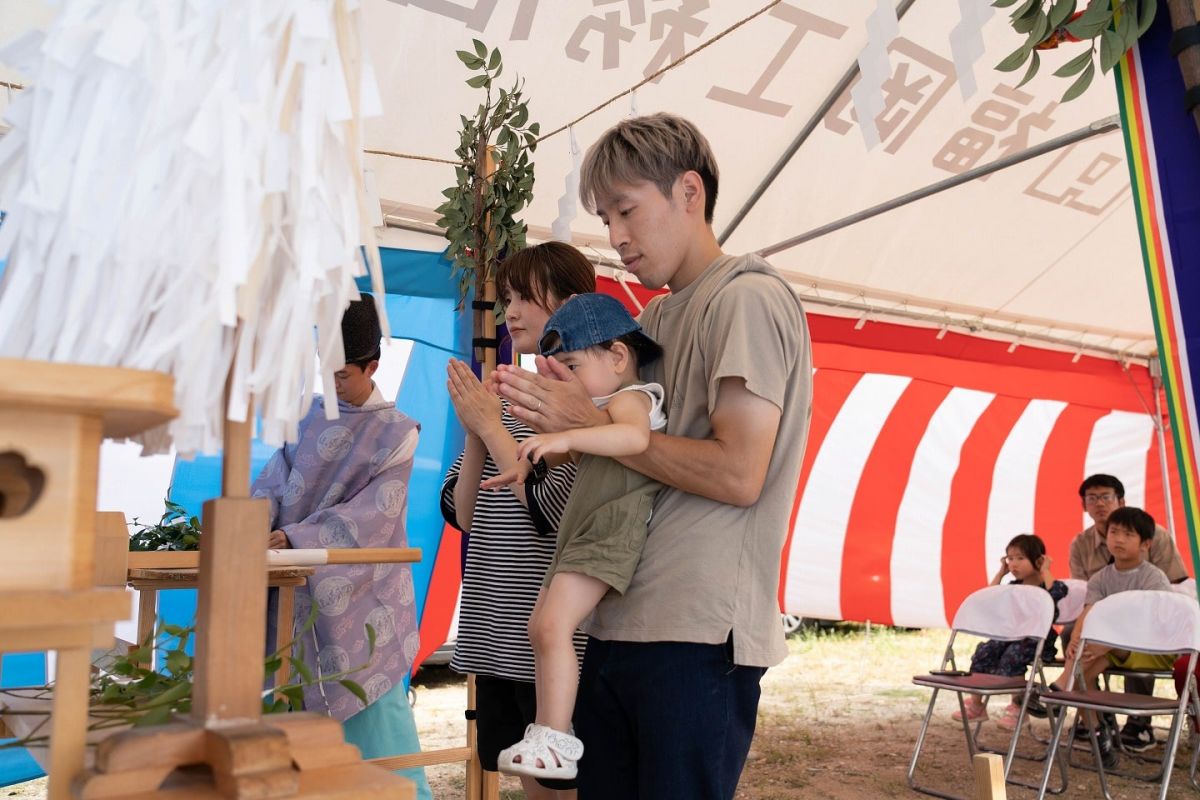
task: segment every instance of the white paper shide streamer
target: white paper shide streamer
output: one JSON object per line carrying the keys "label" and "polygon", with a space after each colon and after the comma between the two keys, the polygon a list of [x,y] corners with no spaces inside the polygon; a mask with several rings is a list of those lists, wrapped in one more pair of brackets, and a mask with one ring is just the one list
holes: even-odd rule
{"label": "white paper shide streamer", "polygon": [[0,50],[0,59],[28,78],[32,87],[16,95],[5,118],[12,128],[0,141],[0,206],[10,214],[0,230],[0,257],[9,259],[0,289],[0,356],[158,370],[174,375],[180,418],[149,444],[189,452],[219,448],[226,379],[230,380],[229,418],[244,419],[251,403],[261,416],[263,440],[276,445],[296,436],[297,424],[311,401],[316,347],[327,379],[343,365],[340,314],[357,292],[353,278],[370,271],[377,296],[382,296],[382,278],[362,180],[360,117],[380,110],[375,81],[359,47],[361,15],[355,3],[296,0],[209,0],[203,3],[163,3],[156,0],[65,0],[51,29],[26,35]]}
{"label": "white paper shide streamer", "polygon": [[964,100],[970,99],[978,89],[974,70],[975,63],[984,55],[985,49],[982,31],[985,24],[996,11],[987,0],[958,0],[960,20],[951,30],[949,38],[953,61],[961,93]]}
{"label": "white paper shide streamer", "polygon": [[569,143],[572,162],[572,168],[565,180],[565,191],[558,201],[558,215],[551,225],[552,239],[558,241],[570,243],[571,239],[570,225],[578,215],[578,201],[582,156],[582,152],[577,142],[573,126],[569,130]]}
{"label": "white paper shide streamer", "polygon": [[858,123],[868,150],[879,145],[880,139],[876,123],[877,116],[885,110],[885,103],[882,87],[885,81],[891,77],[891,66],[887,48],[899,33],[899,24],[895,8],[890,0],[877,0],[875,10],[867,19],[868,40],[858,59],[860,78],[850,92]]}

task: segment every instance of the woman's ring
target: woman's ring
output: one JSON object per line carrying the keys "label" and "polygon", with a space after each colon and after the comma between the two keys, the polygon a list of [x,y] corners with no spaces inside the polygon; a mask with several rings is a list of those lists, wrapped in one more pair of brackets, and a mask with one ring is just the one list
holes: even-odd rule
{"label": "woman's ring", "polygon": [[540,412],[542,407],[543,403],[542,399],[539,398],[537,407],[535,408],[535,412]]}

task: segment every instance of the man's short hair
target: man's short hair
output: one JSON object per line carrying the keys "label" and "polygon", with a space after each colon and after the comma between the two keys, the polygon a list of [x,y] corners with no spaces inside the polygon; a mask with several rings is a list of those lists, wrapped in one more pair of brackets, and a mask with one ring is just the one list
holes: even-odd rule
{"label": "man's short hair", "polygon": [[1114,525],[1130,530],[1135,531],[1143,542],[1153,540],[1156,530],[1156,524],[1154,518],[1142,509],[1128,506],[1117,509],[1110,514],[1107,520],[1109,530]]}
{"label": "man's short hair", "polygon": [[675,115],[658,113],[624,120],[608,130],[589,148],[581,169],[580,199],[589,212],[595,213],[597,196],[619,183],[630,184],[646,181],[653,183],[670,200],[676,179],[685,172],[694,171],[700,175],[705,191],[705,221],[711,224],[718,191],[718,170],[715,157],[707,140],[693,123]]}
{"label": "man's short hair", "polygon": [[1100,488],[1111,488],[1119,499],[1125,498],[1125,488],[1120,480],[1111,475],[1105,474],[1094,474],[1086,478],[1081,484],[1078,491],[1080,498],[1083,499],[1089,489]]}
{"label": "man's short hair", "polygon": [[356,366],[365,372],[370,363],[381,359],[381,349],[377,348],[374,353],[363,358],[352,361],[347,361],[345,366]]}

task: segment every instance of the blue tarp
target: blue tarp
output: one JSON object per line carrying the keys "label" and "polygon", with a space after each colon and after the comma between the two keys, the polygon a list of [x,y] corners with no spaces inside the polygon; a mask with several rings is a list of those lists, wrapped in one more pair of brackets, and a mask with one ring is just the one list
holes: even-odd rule
{"label": "blue tarp", "polygon": [[[419,620],[422,613],[443,524],[437,500],[444,470],[462,448],[463,432],[445,395],[445,364],[450,357],[470,359],[470,314],[454,312],[458,288],[451,279],[451,265],[439,253],[381,248],[388,317],[393,338],[412,340],[414,344],[396,406],[421,423],[421,435],[409,489],[408,532],[410,546],[422,548],[426,559],[413,566]],[[203,502],[220,494],[220,455],[178,461],[172,481],[171,499],[199,516]],[[160,617],[177,624],[189,624],[195,615],[195,590],[160,593]],[[271,456],[272,449],[255,440],[252,455],[252,474],[256,474]],[[362,291],[370,288],[368,278],[358,281]]]}

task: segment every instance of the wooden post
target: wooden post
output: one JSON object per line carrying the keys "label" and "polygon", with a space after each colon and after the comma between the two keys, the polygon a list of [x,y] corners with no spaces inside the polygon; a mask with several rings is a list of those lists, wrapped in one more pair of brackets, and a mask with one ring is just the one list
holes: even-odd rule
{"label": "wooden post", "polygon": [[474,674],[467,674],[467,729],[466,740],[467,746],[471,751],[471,759],[467,762],[466,775],[466,800],[480,800],[481,796],[483,772],[478,755],[476,722],[474,718],[476,705],[476,683]]}
{"label": "wooden post", "polygon": [[[495,276],[484,261],[485,249],[484,242],[478,242],[480,246],[476,255],[478,267],[476,275],[476,298],[489,304],[487,309],[475,309],[475,336],[484,339],[496,339],[495,309],[496,295]],[[482,134],[478,146],[482,155],[477,164],[477,175],[479,182],[476,194],[476,203],[482,203],[482,185],[489,181],[496,168],[494,149],[488,146]],[[498,348],[491,346],[484,346],[478,349],[477,357],[480,363],[481,378],[484,378],[496,369]],[[484,219],[488,230],[486,243],[494,242],[494,233],[491,229],[491,219],[490,215]]]}
{"label": "wooden post", "polygon": [[[248,408],[245,422],[224,420],[222,496],[203,505],[196,635],[193,718],[205,725],[219,721],[257,721],[261,716],[262,671],[245,668],[262,660],[266,635],[266,556],[270,504],[264,499],[249,499],[252,419]],[[230,396],[232,376],[226,381],[226,406]]]}
{"label": "wooden post", "polygon": [[1004,776],[1004,762],[1001,756],[993,753],[985,754],[981,753],[974,756],[973,760],[975,785],[973,796],[974,800],[1006,800],[1006,786]]}
{"label": "wooden post", "polygon": [[233,720],[257,720],[261,717],[262,664],[266,634],[266,554],[270,504],[264,499],[243,498],[216,498],[204,504],[201,542],[195,659],[193,717],[202,724]]}

